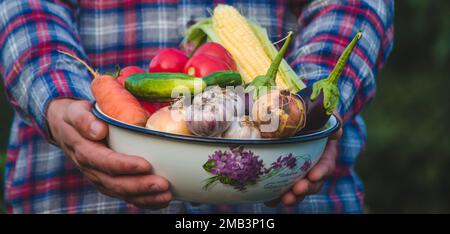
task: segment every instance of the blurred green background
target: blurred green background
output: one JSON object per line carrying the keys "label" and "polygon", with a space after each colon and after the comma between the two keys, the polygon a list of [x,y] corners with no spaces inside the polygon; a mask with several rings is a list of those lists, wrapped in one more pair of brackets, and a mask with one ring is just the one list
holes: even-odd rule
{"label": "blurred green background", "polygon": [[[414,213],[418,212],[435,213],[450,213],[450,177],[448,173],[450,166],[450,125],[449,120],[450,108],[448,102],[450,95],[450,0],[409,0],[407,1],[396,1],[395,32],[395,43],[393,52],[386,66],[378,76],[378,89],[377,96],[372,104],[365,109],[364,114],[368,127],[368,142],[365,151],[357,163],[356,168],[365,183],[366,191],[366,213]],[[2,177],[8,133],[10,126],[12,111],[5,98],[2,87],[0,95],[0,161],[1,175]],[[4,209],[1,201],[0,209]]]}

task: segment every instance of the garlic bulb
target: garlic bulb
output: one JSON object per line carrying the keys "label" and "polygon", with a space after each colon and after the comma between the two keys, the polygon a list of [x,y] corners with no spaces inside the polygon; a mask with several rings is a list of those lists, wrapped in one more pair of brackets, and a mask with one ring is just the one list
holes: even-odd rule
{"label": "garlic bulb", "polygon": [[236,121],[232,122],[229,128],[223,133],[223,137],[225,138],[244,139],[259,139],[261,138],[261,134],[260,130],[256,127],[255,123],[251,120],[249,116],[243,116],[242,118]]}
{"label": "garlic bulb", "polygon": [[242,100],[232,89],[223,89],[217,86],[212,86],[202,93],[196,95],[193,100],[192,105],[186,108],[185,117],[188,128],[194,135],[213,137],[219,136],[226,130],[227,130],[231,123],[243,114],[244,110],[244,105]]}

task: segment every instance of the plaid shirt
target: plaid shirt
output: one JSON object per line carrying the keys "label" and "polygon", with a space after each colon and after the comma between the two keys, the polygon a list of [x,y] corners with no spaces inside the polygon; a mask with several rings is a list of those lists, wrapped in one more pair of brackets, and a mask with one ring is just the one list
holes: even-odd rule
{"label": "plaid shirt", "polygon": [[69,51],[90,62],[102,72],[113,71],[115,66],[137,65],[146,68],[150,60],[160,48],[177,47],[182,39],[188,21],[208,17],[215,4],[223,2],[235,6],[245,15],[266,27],[273,41],[280,40],[289,29],[297,31],[295,45],[290,54],[289,60],[292,66],[306,81],[308,85],[327,76],[346,45],[360,28],[365,33],[355,49],[339,83],[341,96],[338,108],[345,121],[343,137],[340,141],[336,170],[318,194],[307,196],[304,201],[293,207],[266,208],[262,203],[231,206],[192,205],[174,200],[168,208],[152,212],[161,213],[206,213],[225,212],[248,213],[290,213],[321,213],[336,212],[357,213],[363,210],[363,185],[353,169],[354,162],[365,146],[366,128],[360,114],[363,107],[375,96],[375,77],[391,51],[393,38],[393,0],[358,0],[286,1],[281,0],[259,1],[229,1],[209,0],[205,1],[103,0],[94,1],[90,0],[69,1],[57,0],[0,0],[0,70],[8,98],[15,111],[7,156],[5,183],[5,195],[8,212],[21,213],[123,213],[146,212],[122,201],[100,194],[58,147],[48,143],[49,131],[46,124],[45,112],[49,102],[57,98],[68,97],[93,100],[90,90],[90,76],[84,68],[67,56],[59,54],[57,50]]}

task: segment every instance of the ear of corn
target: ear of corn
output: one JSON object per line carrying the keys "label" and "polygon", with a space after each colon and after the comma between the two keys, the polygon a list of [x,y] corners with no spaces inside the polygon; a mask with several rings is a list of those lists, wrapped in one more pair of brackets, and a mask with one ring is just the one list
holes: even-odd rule
{"label": "ear of corn", "polygon": [[[266,74],[270,66],[278,51],[269,38],[265,29],[255,24],[250,22],[244,17],[234,8],[230,6],[220,4],[214,10],[212,19],[205,19],[190,27],[186,33],[185,42],[189,42],[199,46],[205,38],[211,41],[219,43],[227,49],[237,64],[237,68],[245,83],[250,83],[255,77]],[[293,92],[297,92],[305,87],[303,83],[285,60],[283,60],[278,71],[276,79],[277,85],[284,89],[289,89]]]}
{"label": "ear of corn", "polygon": [[[230,53],[239,66],[240,70],[239,71],[243,76],[247,83],[252,81],[254,77],[265,74],[271,63],[271,60],[265,52],[262,45],[259,40],[253,32],[246,20],[235,8],[225,5],[219,5],[214,9],[213,20],[213,28],[218,35],[223,45]],[[280,77],[278,77],[276,82],[280,82]],[[282,86],[284,86],[284,82],[282,82]]]}

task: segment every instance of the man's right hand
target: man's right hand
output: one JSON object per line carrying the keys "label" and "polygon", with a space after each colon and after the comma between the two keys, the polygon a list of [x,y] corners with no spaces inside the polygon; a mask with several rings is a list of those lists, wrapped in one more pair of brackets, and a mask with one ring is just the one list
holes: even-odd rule
{"label": "man's right hand", "polygon": [[172,195],[169,189],[169,184],[167,180],[159,176],[152,174],[152,169],[151,164],[141,157],[124,155],[113,151],[99,142],[105,138],[109,132],[106,124],[98,120],[91,112],[91,104],[87,101],[68,99],[57,99],[50,103],[47,113],[47,119],[50,130],[54,140],[64,151],[69,158],[74,162],[85,176],[97,187],[99,191],[109,196],[121,199],[141,208],[154,209],[160,209],[166,207],[172,199]]}

